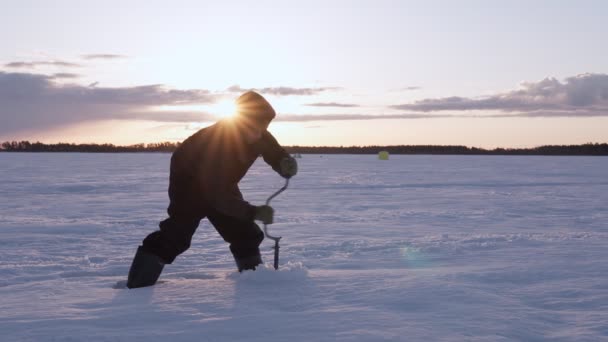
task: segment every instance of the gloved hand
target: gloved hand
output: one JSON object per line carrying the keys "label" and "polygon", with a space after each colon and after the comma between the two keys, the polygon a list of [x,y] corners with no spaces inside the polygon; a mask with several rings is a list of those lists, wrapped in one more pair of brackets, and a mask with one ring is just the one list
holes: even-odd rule
{"label": "gloved hand", "polygon": [[265,224],[272,224],[273,222],[274,213],[274,209],[271,207],[267,205],[264,205],[260,206],[256,206],[255,209],[255,214],[254,219],[257,220],[261,221]]}
{"label": "gloved hand", "polygon": [[291,178],[291,177],[296,175],[298,170],[298,166],[296,160],[292,157],[284,157],[280,162],[280,174],[285,178]]}

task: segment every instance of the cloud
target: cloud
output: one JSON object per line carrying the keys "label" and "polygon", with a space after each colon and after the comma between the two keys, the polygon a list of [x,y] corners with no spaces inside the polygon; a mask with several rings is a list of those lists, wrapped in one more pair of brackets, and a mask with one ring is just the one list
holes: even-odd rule
{"label": "cloud", "polygon": [[414,91],[422,89],[422,87],[418,86],[406,86],[404,87],[391,89],[388,91],[393,92],[401,92],[410,91]]}
{"label": "cloud", "polygon": [[317,114],[313,115],[305,114],[280,114],[273,120],[279,122],[308,122],[331,121],[351,121],[374,120],[391,120],[400,119],[404,120],[425,119],[444,119],[465,118],[482,119],[505,118],[524,118],[528,117],[549,118],[578,116],[593,117],[608,116],[605,112],[575,112],[535,111],[534,112],[518,113],[486,114],[476,114],[456,112],[438,114],[422,113],[381,114],[377,115],[367,114]]}
{"label": "cloud", "polygon": [[117,88],[89,87],[74,84],[62,85],[54,82],[54,76],[26,73],[10,73],[0,72],[0,133],[40,129],[87,121],[114,119],[141,119],[163,121],[188,121],[201,120],[207,117],[204,113],[177,111],[157,111],[158,106],[175,106],[214,103],[221,95],[213,94],[207,90],[194,89],[188,90],[168,89],[161,85],[149,85]]}
{"label": "cloud", "polygon": [[284,122],[300,122],[323,121],[340,121],[363,120],[376,120],[399,119],[418,119],[441,118],[449,118],[455,116],[442,114],[440,115],[433,115],[417,113],[407,113],[405,114],[386,114],[382,115],[352,114],[317,114],[313,115],[301,114],[282,114],[277,116],[273,121]]}
{"label": "cloud", "polygon": [[453,97],[420,100],[413,103],[392,106],[390,108],[419,112],[491,110],[509,113],[516,113],[520,116],[601,116],[608,115],[608,74],[582,74],[566,78],[563,83],[554,78],[546,78],[538,82],[528,82],[522,83],[520,89],[479,98]]}
{"label": "cloud", "polygon": [[345,104],[332,102],[330,103],[316,103],[306,104],[306,106],[319,107],[341,107],[345,108],[354,107],[360,107],[360,105],[354,104]]}
{"label": "cloud", "polygon": [[335,91],[343,88],[337,87],[330,87],[308,88],[277,87],[255,88],[248,88],[250,89],[243,88],[238,85],[233,85],[227,89],[228,92],[237,93],[243,93],[247,91],[255,91],[263,94],[283,96],[293,95],[302,96],[308,96],[315,95],[322,92],[329,91]]}
{"label": "cloud", "polygon": [[148,110],[139,112],[135,111],[125,112],[119,113],[112,118],[117,119],[144,120],[163,122],[193,122],[212,121],[216,121],[218,117],[210,113],[199,111],[181,111],[175,110],[171,111],[159,110],[153,110]]}
{"label": "cloud", "polygon": [[75,63],[63,61],[56,60],[54,61],[49,61],[27,62],[22,61],[16,62],[12,62],[5,64],[5,67],[10,68],[35,68],[39,66],[47,66],[70,67],[82,67],[82,65]]}
{"label": "cloud", "polygon": [[539,111],[541,112],[517,113],[489,114],[468,114],[460,113],[440,114],[418,113],[388,114],[373,115],[361,114],[320,114],[316,115],[298,114],[280,114],[273,120],[277,122],[309,122],[332,121],[353,121],[376,120],[404,120],[427,119],[446,119],[465,118],[482,119],[505,118],[525,118],[529,117],[550,118],[562,117],[583,116],[594,117],[607,116],[607,113],[577,113],[577,114],[561,112],[555,112]]}
{"label": "cloud", "polygon": [[542,110],[540,111],[535,111],[520,113],[512,113],[514,114],[506,113],[501,114],[479,115],[461,115],[461,117],[489,118],[519,118],[523,117],[534,118],[545,118],[568,117],[603,117],[608,116],[608,111],[590,111],[586,110],[570,111],[550,111]]}
{"label": "cloud", "polygon": [[50,78],[55,79],[70,79],[77,78],[81,77],[81,75],[72,73],[56,73],[51,76],[50,77]]}
{"label": "cloud", "polygon": [[86,60],[93,60],[100,59],[104,60],[121,59],[126,58],[128,57],[124,55],[112,54],[85,54],[87,55],[83,55],[80,57]]}

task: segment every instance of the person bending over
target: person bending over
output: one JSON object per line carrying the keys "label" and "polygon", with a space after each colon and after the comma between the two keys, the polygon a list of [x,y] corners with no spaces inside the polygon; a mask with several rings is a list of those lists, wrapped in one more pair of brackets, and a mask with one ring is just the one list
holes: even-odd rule
{"label": "person bending over", "polygon": [[267,205],[255,206],[245,201],[238,187],[239,182],[260,155],[268,165],[286,179],[297,174],[297,162],[279,144],[267,129],[271,121],[276,115],[274,110],[264,97],[250,90],[236,99],[237,113],[233,118],[225,119],[200,130],[182,142],[172,155],[170,166],[168,218],[159,223],[159,230],[149,234],[138,248],[128,275],[127,288],[135,288],[155,285],[165,264],[172,264],[176,257],[188,249],[192,238],[201,220],[207,218],[229,246],[239,272],[246,270],[253,270],[262,263],[259,247],[265,236],[255,220],[268,224],[273,223],[274,209]]}

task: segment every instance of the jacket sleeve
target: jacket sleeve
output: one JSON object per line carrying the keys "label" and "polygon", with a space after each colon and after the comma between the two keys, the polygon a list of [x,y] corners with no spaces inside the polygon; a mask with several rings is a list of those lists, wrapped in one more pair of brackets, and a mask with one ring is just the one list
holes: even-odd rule
{"label": "jacket sleeve", "polygon": [[216,192],[208,195],[212,197],[208,199],[216,210],[228,216],[234,217],[244,221],[253,221],[255,216],[255,207],[235,194],[220,192]]}
{"label": "jacket sleeve", "polygon": [[[243,199],[238,189],[238,187],[231,178],[233,164],[226,157],[227,152],[223,151],[220,146],[211,146],[214,144],[219,144],[219,142],[211,137],[206,137],[201,143],[204,157],[199,158],[197,164],[195,172],[198,187],[206,204],[223,214],[243,220],[250,221],[254,220],[255,212],[255,207]],[[203,147],[207,145],[212,148]]]}
{"label": "jacket sleeve", "polygon": [[214,171],[206,170],[208,172],[199,173],[199,181],[204,195],[204,199],[208,205],[223,214],[243,220],[248,221],[253,221],[255,214],[255,207],[243,199],[236,185],[230,183],[225,175],[219,168],[213,168]]}
{"label": "jacket sleeve", "polygon": [[284,158],[290,156],[279,144],[272,134],[268,131],[264,131],[261,143],[261,153],[263,158],[265,162],[273,168],[277,173],[281,174],[280,165],[280,161]]}

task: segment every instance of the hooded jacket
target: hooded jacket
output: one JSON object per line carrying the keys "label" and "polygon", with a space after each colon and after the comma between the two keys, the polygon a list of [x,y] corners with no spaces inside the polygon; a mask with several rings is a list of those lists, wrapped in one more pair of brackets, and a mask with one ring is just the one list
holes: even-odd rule
{"label": "hooded jacket", "polygon": [[200,130],[185,140],[174,152],[171,159],[171,182],[170,189],[178,183],[181,190],[177,193],[188,194],[183,199],[183,206],[192,206],[188,201],[196,201],[195,206],[205,208],[212,208],[226,215],[231,216],[244,220],[254,220],[255,207],[244,200],[238,186],[239,182],[260,155],[275,171],[280,172],[280,160],[290,155],[278,144],[276,139],[266,130],[262,133],[262,137],[256,142],[251,144],[246,142],[243,138],[242,127],[233,120],[221,120],[215,124]]}

